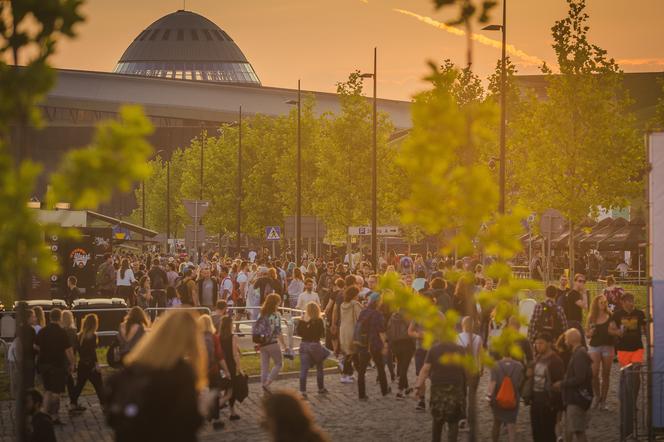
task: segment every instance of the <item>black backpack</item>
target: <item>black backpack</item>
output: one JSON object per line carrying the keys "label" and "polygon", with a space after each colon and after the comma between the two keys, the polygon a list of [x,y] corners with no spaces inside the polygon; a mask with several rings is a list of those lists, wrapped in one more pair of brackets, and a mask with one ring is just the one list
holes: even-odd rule
{"label": "black backpack", "polygon": [[550,305],[545,302],[541,302],[542,310],[537,326],[539,332],[548,332],[555,341],[563,332],[562,325],[558,313],[557,306],[556,304]]}
{"label": "black backpack", "polygon": [[184,279],[180,280],[176,287],[176,290],[180,298],[182,303],[185,304],[193,305],[193,299],[189,289],[187,285],[188,280],[183,278]]}
{"label": "black backpack", "polygon": [[411,338],[408,334],[408,329],[409,323],[402,317],[400,313],[396,312],[390,318],[387,325],[387,329],[386,334],[388,339],[391,343]]}

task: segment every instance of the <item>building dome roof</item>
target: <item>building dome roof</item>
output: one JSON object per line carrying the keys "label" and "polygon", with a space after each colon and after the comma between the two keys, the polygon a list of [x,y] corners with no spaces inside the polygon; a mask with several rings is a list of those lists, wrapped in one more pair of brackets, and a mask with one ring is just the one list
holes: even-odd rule
{"label": "building dome roof", "polygon": [[179,10],[163,17],[153,23],[140,33],[125,51],[114,69],[116,73],[154,77],[183,79],[201,81],[208,81],[260,86],[260,80],[242,52],[229,35],[207,18],[190,11]]}

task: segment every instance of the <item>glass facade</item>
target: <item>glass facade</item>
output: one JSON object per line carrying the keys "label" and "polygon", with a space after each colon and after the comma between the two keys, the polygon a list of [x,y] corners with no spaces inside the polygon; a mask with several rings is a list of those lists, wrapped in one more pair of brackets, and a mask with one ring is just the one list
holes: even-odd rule
{"label": "glass facade", "polygon": [[245,62],[172,62],[119,62],[114,69],[115,73],[175,79],[245,84],[260,85],[259,80],[251,65]]}

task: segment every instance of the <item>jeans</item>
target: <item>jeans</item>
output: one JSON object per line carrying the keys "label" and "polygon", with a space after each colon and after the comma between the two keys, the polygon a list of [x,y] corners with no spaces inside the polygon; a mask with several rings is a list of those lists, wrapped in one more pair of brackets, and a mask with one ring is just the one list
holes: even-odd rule
{"label": "jeans", "polygon": [[391,344],[392,349],[397,361],[397,373],[399,380],[399,385],[398,383],[399,390],[403,390],[408,389],[408,369],[415,350],[414,343],[411,339],[406,339],[404,340],[396,341]]}
{"label": "jeans", "polygon": [[419,373],[425,362],[426,356],[427,354],[427,350],[421,348],[415,350],[415,364],[416,376],[419,376]]}
{"label": "jeans", "polygon": [[362,350],[357,354],[358,388],[358,393],[360,398],[366,398],[366,388],[365,375],[370,359],[373,359],[376,366],[381,392],[385,396],[388,392],[388,388],[382,351],[372,351]]}
{"label": "jeans", "polygon": [[[275,381],[282,366],[282,354],[280,345],[277,343],[273,343],[260,347],[261,367],[261,380],[264,385],[269,381],[270,382]],[[271,371],[269,371],[269,359],[273,359],[274,365]]]}
{"label": "jeans", "polygon": [[533,442],[556,442],[556,437],[555,429],[557,410],[551,407],[551,400],[548,394],[543,392],[533,392],[533,400],[530,409]]}
{"label": "jeans", "polygon": [[302,341],[299,348],[301,364],[300,369],[300,391],[304,393],[306,392],[306,387],[308,370],[315,365],[317,372],[317,385],[319,390],[324,390],[324,362],[322,359],[319,363],[314,362],[313,354],[316,346],[320,346],[322,344],[315,342],[308,342]]}
{"label": "jeans", "polygon": [[103,383],[101,373],[96,369],[95,364],[92,364],[84,362],[79,362],[78,366],[76,387],[71,398],[72,403],[76,404],[85,384],[89,380],[92,384],[100,403],[103,404],[104,394]]}

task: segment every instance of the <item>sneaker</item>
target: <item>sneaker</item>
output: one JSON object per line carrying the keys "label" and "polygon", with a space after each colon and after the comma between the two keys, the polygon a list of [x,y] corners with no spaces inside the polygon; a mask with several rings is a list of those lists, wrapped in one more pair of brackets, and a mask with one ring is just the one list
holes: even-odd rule
{"label": "sneaker", "polygon": [[342,375],[340,378],[340,382],[344,384],[352,383],[348,376]]}
{"label": "sneaker", "polygon": [[272,393],[269,387],[265,385],[263,385],[262,388],[265,394],[269,395],[272,394]]}
{"label": "sneaker", "polygon": [[329,393],[329,391],[325,388],[318,390],[318,394],[323,395],[325,395]]}
{"label": "sneaker", "polygon": [[601,411],[609,411],[609,408],[606,402],[602,402],[599,407]]}
{"label": "sneaker", "polygon": [[338,359],[337,363],[339,368],[340,372],[343,372],[344,368],[344,363],[343,359]]}
{"label": "sneaker", "polygon": [[420,400],[417,405],[416,407],[416,411],[425,411],[426,409],[425,401],[424,400]]}
{"label": "sneaker", "polygon": [[405,399],[405,397],[404,393],[400,392],[399,392],[394,396],[398,399]]}
{"label": "sneaker", "polygon": [[236,414],[231,414],[229,418],[230,421],[233,421],[240,420],[240,416]]}

